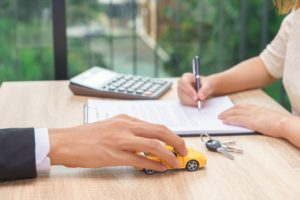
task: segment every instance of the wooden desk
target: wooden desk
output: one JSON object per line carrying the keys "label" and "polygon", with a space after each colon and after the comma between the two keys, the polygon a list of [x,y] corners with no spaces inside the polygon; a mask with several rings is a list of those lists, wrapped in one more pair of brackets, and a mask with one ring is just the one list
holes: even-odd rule
{"label": "wooden desk", "polygon": [[[187,146],[194,148],[206,154],[208,158],[207,168],[194,172],[189,172],[185,170],[175,171],[170,171],[149,176],[131,167],[118,167],[95,169],[72,169],[61,166],[52,167],[49,175],[42,175],[35,179],[0,183],[0,199],[138,199],[273,199],[300,199],[300,151],[285,140],[271,138],[264,136],[257,135],[253,136],[234,136],[221,137],[218,139],[237,139],[237,146],[244,150],[244,155],[236,155],[236,159],[232,161],[217,153],[208,152],[198,137],[185,138]],[[53,128],[75,126],[83,123],[83,106],[88,97],[73,96],[69,89],[67,81],[50,82],[4,82],[0,90],[0,127],[28,127],[28,126]],[[288,112],[260,90],[254,90],[230,95],[236,103],[251,103],[266,106],[282,112]],[[172,79],[174,83],[173,89],[165,95],[162,99],[177,99],[176,90],[176,79]]]}

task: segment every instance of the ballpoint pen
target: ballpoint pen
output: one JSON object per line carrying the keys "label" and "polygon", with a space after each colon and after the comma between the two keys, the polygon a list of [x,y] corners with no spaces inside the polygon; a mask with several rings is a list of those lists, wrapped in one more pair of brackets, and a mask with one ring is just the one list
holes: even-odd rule
{"label": "ballpoint pen", "polygon": [[[199,63],[199,58],[200,57],[196,56],[195,57],[193,60],[193,73],[195,76],[196,88],[197,94],[199,91],[201,86],[200,82]],[[197,103],[198,105],[198,109],[201,109],[201,101],[198,97]]]}

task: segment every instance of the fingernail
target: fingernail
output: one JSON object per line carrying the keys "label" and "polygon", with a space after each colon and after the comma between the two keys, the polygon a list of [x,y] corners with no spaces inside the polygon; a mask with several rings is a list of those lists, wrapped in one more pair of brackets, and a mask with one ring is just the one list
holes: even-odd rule
{"label": "fingernail", "polygon": [[173,166],[174,168],[178,168],[180,165],[179,161],[176,159],[176,161]]}
{"label": "fingernail", "polygon": [[167,169],[167,167],[166,166],[162,164],[160,168],[162,172],[163,171],[166,171]]}
{"label": "fingernail", "polygon": [[188,150],[186,148],[183,153],[183,156],[187,156],[188,154]]}
{"label": "fingernail", "polygon": [[218,117],[220,119],[222,119],[222,114],[219,114]]}
{"label": "fingernail", "polygon": [[193,96],[193,100],[195,101],[199,98],[197,96]]}

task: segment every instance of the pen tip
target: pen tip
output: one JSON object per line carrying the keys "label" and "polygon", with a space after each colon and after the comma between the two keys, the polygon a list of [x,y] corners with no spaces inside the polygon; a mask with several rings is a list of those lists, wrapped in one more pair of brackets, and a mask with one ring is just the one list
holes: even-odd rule
{"label": "pen tip", "polygon": [[199,100],[197,101],[198,105],[198,109],[201,109],[202,105],[201,106],[201,101]]}

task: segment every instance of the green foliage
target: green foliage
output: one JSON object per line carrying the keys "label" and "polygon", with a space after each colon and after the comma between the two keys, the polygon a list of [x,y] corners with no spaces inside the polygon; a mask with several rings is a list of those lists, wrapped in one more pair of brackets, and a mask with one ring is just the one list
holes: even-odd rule
{"label": "green foliage", "polygon": [[[1,32],[0,37],[0,46],[6,48],[1,48],[0,57],[0,83],[3,81],[26,80],[49,80],[54,79],[54,61],[52,41],[52,23],[51,18],[46,21],[43,21],[40,16],[43,8],[50,9],[47,4],[50,1],[38,1],[34,0],[26,1],[19,1],[15,2],[10,0],[4,0],[0,2],[0,28]],[[75,75],[87,69],[89,66],[86,61],[87,53],[85,41],[75,42],[79,39],[69,39],[69,61],[69,73],[70,77]],[[90,7],[91,14],[87,15],[91,18],[95,18],[100,9],[97,0],[89,0],[88,2],[79,0],[67,1],[67,5],[70,4],[67,14],[70,20],[76,20],[80,23],[86,23],[87,17],[86,19],[87,6]],[[102,55],[94,54],[95,62],[100,65],[105,66]],[[17,6],[18,10],[18,18],[13,14]]]}
{"label": "green foliage", "polygon": [[14,36],[15,34],[14,25],[14,21],[9,18],[2,18],[0,21],[0,29],[2,33],[0,35],[0,45],[1,49],[0,56],[0,81],[13,80],[18,78],[18,77],[15,71],[16,59],[15,48],[14,50],[15,44]]}
{"label": "green foliage", "polygon": [[[265,87],[264,91],[279,103],[280,103],[282,90],[283,90],[282,85],[282,81],[281,79],[277,81],[270,85],[266,88]],[[285,94],[283,98],[284,103],[283,101],[284,106],[287,110],[291,111],[291,106],[287,95]]]}
{"label": "green foliage", "polygon": [[75,23],[83,24],[87,23],[88,20],[97,18],[98,17],[98,13],[103,11],[103,7],[99,4],[97,0],[83,0],[85,1],[79,0],[68,0],[66,1],[67,7],[67,15],[68,25],[71,25]]}
{"label": "green foliage", "polygon": [[[168,72],[173,76],[179,76],[185,72],[191,72],[191,61],[194,56],[200,55],[201,71],[201,75],[207,75],[221,71],[229,68],[240,62],[241,25],[241,1],[237,0],[229,1],[223,1],[223,9],[220,0],[204,0],[201,6],[197,0],[190,0],[188,1],[182,1],[181,10],[178,5],[167,7],[161,11],[165,18],[174,23],[165,24],[164,28],[165,32],[159,39],[159,44],[170,55],[170,59],[164,66]],[[246,39],[246,44],[245,59],[259,55],[262,50],[261,44],[262,30],[263,2],[259,0],[247,1]],[[272,5],[269,10],[270,14],[270,19],[268,29],[268,42],[270,42],[276,34],[279,29],[283,16],[279,16]],[[265,91],[278,101],[280,101],[280,83],[278,82],[266,88]],[[173,19],[181,19],[181,23],[179,24]],[[223,19],[223,24],[220,23]]]}
{"label": "green foliage", "polygon": [[[103,55],[95,52],[90,52],[91,55],[90,56],[89,51],[85,50],[87,49],[86,42],[79,39],[74,39],[74,38],[68,40],[69,51],[68,56],[68,71],[69,77],[72,77],[86,70],[91,66],[95,66],[95,65],[104,67],[108,68],[105,62],[104,61]],[[93,56],[93,63],[89,64],[88,57]]]}
{"label": "green foliage", "polygon": [[[196,55],[200,55],[201,67],[201,74],[206,75],[225,70],[237,64],[240,60],[241,26],[241,0],[228,1],[222,0],[203,0],[200,6],[198,0],[186,0],[181,2],[181,6],[176,4],[180,1],[169,1],[170,5],[160,10],[160,15],[167,19],[167,23],[162,25],[164,30],[159,37],[159,45],[170,55],[170,60],[165,63],[159,61],[171,76],[178,76],[187,71],[191,71],[191,60]],[[51,12],[50,0],[46,1],[31,0],[23,1],[1,0],[0,5],[0,44],[1,48],[0,55],[0,81],[19,80],[41,80],[54,79],[54,66],[51,16],[47,18],[43,17],[47,10]],[[68,72],[71,77],[87,69],[92,65],[97,65],[108,67],[102,54],[89,49],[90,43],[99,37],[109,40],[103,36],[92,36],[81,38],[68,38]],[[244,59],[258,55],[261,51],[262,20],[263,12],[263,1],[259,0],[247,1],[246,55]],[[96,0],[67,0],[67,26],[84,25],[88,22],[99,21],[99,13],[105,13],[105,7]],[[283,16],[279,16],[271,5],[268,29],[268,43],[274,37],[278,30]],[[280,82],[277,82],[266,88],[266,92],[279,101],[280,97]],[[17,7],[18,17],[14,16]],[[180,25],[175,20],[181,20]]]}
{"label": "green foliage", "polygon": [[[178,33],[178,25],[173,25],[165,24],[165,32],[160,39],[159,43],[169,54],[171,57],[170,61],[165,66],[171,75],[179,75],[187,71],[191,71],[191,60],[195,55],[199,55],[201,59],[202,73],[208,74],[229,68],[239,62],[239,51],[241,39],[241,1],[223,1],[223,8],[220,7],[220,1],[215,1],[208,0],[204,1],[202,9],[196,0],[182,1],[182,12],[179,12],[178,4],[174,7],[166,7],[163,11],[163,15],[170,20],[175,19],[181,14],[180,32]],[[258,55],[261,51],[262,17],[262,2],[259,0],[248,1],[247,10],[246,46],[247,46],[245,58],[249,58]],[[279,28],[280,22],[282,18],[272,14],[270,20],[270,38],[273,38]],[[176,74],[175,65],[179,68],[179,74]],[[270,13],[275,13],[272,6]],[[178,65],[178,56],[180,60],[179,67]],[[221,9],[223,9],[223,17],[221,14]],[[201,15],[201,9],[204,12]],[[220,23],[223,19],[223,24]]]}
{"label": "green foliage", "polygon": [[20,59],[22,66],[22,79],[25,80],[42,80],[53,79],[54,75],[53,62],[53,55],[52,48],[24,48],[20,49]]}

